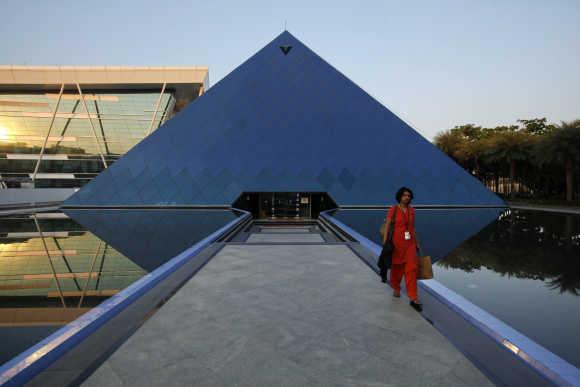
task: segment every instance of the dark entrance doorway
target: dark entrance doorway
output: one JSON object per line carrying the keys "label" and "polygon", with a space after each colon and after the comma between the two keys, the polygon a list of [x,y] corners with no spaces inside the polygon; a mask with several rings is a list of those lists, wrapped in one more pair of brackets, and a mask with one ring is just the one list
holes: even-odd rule
{"label": "dark entrance doorway", "polygon": [[317,218],[320,212],[337,207],[336,203],[330,197],[327,193],[315,192],[245,192],[233,203],[232,207],[242,209],[251,212],[255,219],[313,219]]}

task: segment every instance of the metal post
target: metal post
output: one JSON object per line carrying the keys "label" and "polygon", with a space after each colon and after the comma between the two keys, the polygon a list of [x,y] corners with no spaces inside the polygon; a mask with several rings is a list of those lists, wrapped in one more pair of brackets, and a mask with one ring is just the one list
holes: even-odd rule
{"label": "metal post", "polygon": [[64,253],[58,241],[56,236],[53,236],[53,241],[55,245],[58,249],[60,253],[59,255],[60,255],[68,270],[73,276],[73,280],[75,283],[78,290],[80,291],[81,289],[79,285],[78,281]]}
{"label": "metal post", "polygon": [[75,103],[71,112],[71,116],[67,119],[66,123],[64,126],[62,132],[61,130],[60,138],[56,143],[56,147],[60,146],[60,145],[68,127],[70,124],[78,106],[80,102],[80,101],[77,100]]}
{"label": "metal post", "polygon": [[[106,256],[107,248],[107,246],[109,245],[105,244],[101,258],[100,266],[98,270],[99,273],[102,274],[104,265],[104,260]],[[93,289],[97,290],[99,286],[101,277],[101,275],[99,275],[95,284],[95,288]]]}
{"label": "metal post", "polygon": [[89,283],[92,276],[93,271],[97,256],[98,256],[103,242],[99,240],[99,244],[92,259],[91,265],[90,269],[88,273],[88,276],[84,284],[79,302],[77,307],[80,308],[84,299],[88,286]]}
{"label": "metal post", "polygon": [[100,127],[106,153],[109,154],[111,153],[109,149],[107,139],[105,135],[105,131],[103,125],[102,120],[100,116],[100,112],[98,106],[97,100],[95,98],[94,103],[95,109],[97,116],[98,121],[99,123],[99,127]]}
{"label": "metal post", "polygon": [[147,136],[151,133],[157,114],[162,97],[165,91],[166,86],[166,82],[164,82],[159,96],[156,103],[155,108],[150,125],[149,129],[147,133]]}
{"label": "metal post", "polygon": [[35,185],[36,176],[38,172],[40,163],[46,147],[50,133],[56,117],[63,92],[64,88],[64,83],[61,83],[61,86],[55,108],[52,115],[51,121],[41,149],[37,163],[36,163],[32,178],[34,187]]}
{"label": "metal post", "polygon": [[56,272],[47,246],[42,232],[35,214],[32,215],[34,220],[37,230],[38,231],[49,262],[50,267],[56,284],[63,308],[67,307],[60,284],[58,280],[58,277]]}
{"label": "metal post", "polygon": [[95,141],[97,149],[99,153],[103,163],[104,167],[106,168],[108,167],[102,152],[101,152],[99,143],[95,128],[93,124],[89,110],[81,90],[79,83],[77,82],[76,84],[78,92],[86,112]]}

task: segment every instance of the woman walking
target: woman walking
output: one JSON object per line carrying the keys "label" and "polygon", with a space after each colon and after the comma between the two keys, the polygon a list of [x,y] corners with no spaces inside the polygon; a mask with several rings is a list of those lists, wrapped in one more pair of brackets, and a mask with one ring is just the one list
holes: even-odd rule
{"label": "woman walking", "polygon": [[401,187],[396,194],[397,205],[391,207],[388,212],[383,239],[383,244],[386,243],[391,225],[391,220],[395,215],[392,237],[392,242],[393,246],[390,282],[393,292],[393,297],[400,297],[401,285],[402,278],[405,277],[405,283],[408,296],[410,300],[410,305],[417,311],[422,311],[422,305],[418,299],[417,290],[417,281],[418,259],[417,252],[419,248],[419,244],[414,226],[415,212],[410,204],[413,198],[412,190],[406,187]]}

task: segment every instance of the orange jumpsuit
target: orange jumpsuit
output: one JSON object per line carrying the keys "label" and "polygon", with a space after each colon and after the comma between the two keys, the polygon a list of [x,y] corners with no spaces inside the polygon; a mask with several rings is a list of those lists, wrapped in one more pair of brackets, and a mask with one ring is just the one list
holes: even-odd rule
{"label": "orange jumpsuit", "polygon": [[[401,288],[400,284],[403,276],[405,277],[405,283],[408,296],[411,301],[417,299],[417,278],[418,262],[416,238],[414,225],[415,213],[413,208],[410,205],[405,213],[399,207],[397,210],[392,237],[393,245],[392,264],[390,280],[391,287],[396,291],[400,293]],[[388,212],[387,218],[392,218],[394,207],[391,207]],[[411,239],[405,240],[405,231],[410,231]]]}

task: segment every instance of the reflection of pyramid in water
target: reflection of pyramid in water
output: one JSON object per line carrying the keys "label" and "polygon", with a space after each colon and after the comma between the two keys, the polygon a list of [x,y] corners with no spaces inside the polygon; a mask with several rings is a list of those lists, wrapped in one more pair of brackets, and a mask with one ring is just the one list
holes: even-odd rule
{"label": "reflection of pyramid in water", "polygon": [[234,213],[229,211],[195,210],[117,210],[113,211],[93,210],[80,210],[66,209],[65,213],[76,222],[86,228],[98,237],[145,270],[151,272],[167,261],[234,219]]}
{"label": "reflection of pyramid in water", "polygon": [[[430,255],[434,262],[444,257],[455,249],[465,241],[475,235],[483,228],[496,220],[506,210],[502,208],[469,208],[467,209],[417,209],[416,214],[415,225],[424,253]],[[381,237],[377,231],[384,219],[385,211],[341,210],[335,214],[336,218],[378,244],[382,244]]]}
{"label": "reflection of pyramid in water", "polygon": [[415,204],[503,204],[500,199],[386,108],[323,60],[289,33],[284,32],[159,129],[136,146],[118,161],[66,201],[65,205],[131,205],[230,204],[244,191],[261,192],[283,191],[328,192],[339,205],[358,204],[381,204],[392,201],[394,192],[402,185],[411,187],[415,193]]}

